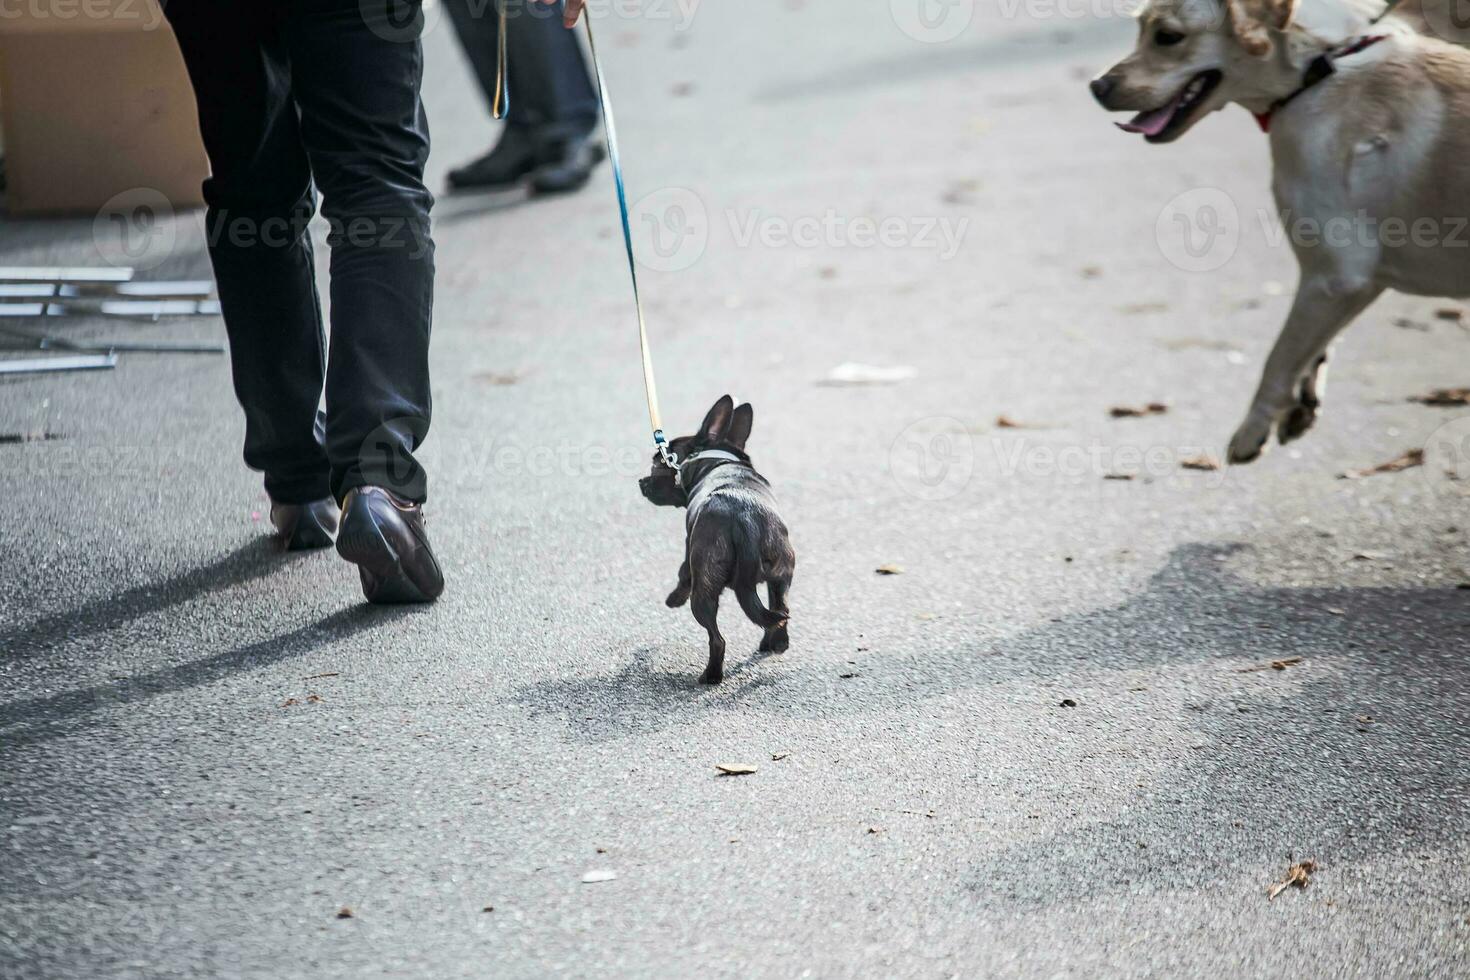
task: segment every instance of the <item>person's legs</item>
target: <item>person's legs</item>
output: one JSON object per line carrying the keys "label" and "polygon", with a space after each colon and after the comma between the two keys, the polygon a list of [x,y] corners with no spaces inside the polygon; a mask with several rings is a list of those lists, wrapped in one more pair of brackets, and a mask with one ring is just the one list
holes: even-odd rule
{"label": "person's legs", "polygon": [[574,32],[562,27],[560,8],[522,0],[443,0],[489,107],[493,107],[498,68],[499,3],[504,3],[507,20],[507,62],[509,110],[500,140],[490,153],[449,173],[450,185],[463,188],[494,188],[512,185],[546,167],[565,167],[570,161],[581,165],[587,173],[600,156],[595,148],[587,152],[587,138],[598,122],[597,99],[586,62]]}
{"label": "person's legs", "polygon": [[291,505],[319,500],[330,495],[319,405],[322,393],[325,349],[311,243],[306,228],[314,207],[308,163],[300,142],[281,27],[281,5],[270,0],[170,0],[165,9],[179,42],[196,93],[202,132],[213,175],[204,184],[208,242],[230,345],[234,388],[246,414],[245,462],[265,474],[265,487],[276,503]]}
{"label": "person's legs", "polygon": [[518,91],[540,90],[545,94],[528,108],[528,124],[535,138],[537,165],[532,177],[532,188],[539,193],[561,193],[576,190],[586,184],[595,165],[605,157],[600,143],[590,138],[599,119],[598,102],[587,64],[575,32],[564,27],[560,5],[544,5],[526,0],[505,0],[521,13],[510,25],[509,63],[520,68],[512,70],[512,107]]}
{"label": "person's legs", "polygon": [[331,491],[340,500],[355,486],[383,486],[406,501],[423,502],[427,478],[412,454],[427,433],[430,417],[428,358],[435,262],[428,218],[433,199],[421,180],[430,145],[427,123],[419,92],[423,62],[417,27],[408,19],[418,6],[401,0],[369,4],[353,0],[291,0],[285,32],[303,141],[322,199],[322,212],[331,225],[331,345],[326,386],[328,455],[331,463]]}
{"label": "person's legs", "polygon": [[511,116],[513,120],[534,130],[541,141],[584,139],[595,128],[598,118],[598,105],[589,70],[575,32],[563,27],[559,5],[548,6],[526,0],[504,0],[508,5],[508,71],[510,76]]}
{"label": "person's legs", "polygon": [[424,529],[421,504],[427,495],[427,478],[413,454],[427,433],[431,414],[428,359],[433,293],[434,253],[428,221],[433,199],[422,183],[430,136],[420,96],[422,14],[414,0],[291,0],[285,30],[302,138],[331,228],[331,342],[326,388],[328,453],[333,494],[344,503],[337,552],[359,567],[365,596],[372,602],[432,601],[443,591],[443,578]]}
{"label": "person's legs", "polygon": [[[451,187],[489,189],[511,187],[523,180],[536,168],[535,136],[527,123],[527,113],[538,96],[528,91],[525,98],[511,98],[504,127],[496,144],[489,152],[463,166],[451,170],[447,178]],[[440,0],[453,24],[457,37],[474,73],[487,106],[493,111],[498,72],[499,18],[495,0]],[[516,71],[516,59],[508,57],[508,72]]]}

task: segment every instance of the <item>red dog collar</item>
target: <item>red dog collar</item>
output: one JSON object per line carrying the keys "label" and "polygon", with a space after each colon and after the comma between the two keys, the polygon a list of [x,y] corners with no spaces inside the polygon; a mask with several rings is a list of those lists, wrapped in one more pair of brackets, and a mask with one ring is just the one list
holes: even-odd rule
{"label": "red dog collar", "polygon": [[1268,134],[1275,114],[1309,90],[1336,73],[1335,61],[1359,53],[1377,43],[1387,39],[1389,35],[1380,34],[1365,36],[1340,47],[1327,51],[1313,60],[1306,71],[1301,87],[1289,95],[1273,103],[1266,112],[1254,114],[1262,131]]}

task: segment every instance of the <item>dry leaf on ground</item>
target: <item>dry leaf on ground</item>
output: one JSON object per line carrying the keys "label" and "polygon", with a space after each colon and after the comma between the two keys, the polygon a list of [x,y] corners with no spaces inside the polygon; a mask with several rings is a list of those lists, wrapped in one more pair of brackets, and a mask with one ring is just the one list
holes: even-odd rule
{"label": "dry leaf on ground", "polygon": [[1375,475],[1398,472],[1424,465],[1424,453],[1422,449],[1408,450],[1400,456],[1388,461],[1366,469],[1349,470],[1339,475],[1341,479],[1359,479]]}
{"label": "dry leaf on ground", "polygon": [[716,768],[722,776],[734,776],[749,775],[758,772],[758,767],[753,765],[745,764],[716,764]]}
{"label": "dry leaf on ground", "polygon": [[1436,388],[1425,394],[1411,397],[1408,401],[1429,406],[1442,407],[1449,407],[1470,405],[1470,386],[1459,388]]}
{"label": "dry leaf on ground", "polygon": [[1140,407],[1130,406],[1114,406],[1109,411],[1110,417],[1115,419],[1144,417],[1154,415],[1160,415],[1168,412],[1168,406],[1163,403],[1153,402]]}
{"label": "dry leaf on ground", "polygon": [[1010,416],[1005,414],[1000,414],[996,419],[995,426],[1000,429],[1040,429],[1046,427],[1038,424],[1021,422]]}
{"label": "dry leaf on ground", "polygon": [[1240,668],[1238,672],[1259,672],[1268,670],[1283,671],[1304,661],[1304,657],[1297,656],[1273,661],[1268,663],[1246,668]]}
{"label": "dry leaf on ground", "polygon": [[494,386],[514,386],[526,377],[518,372],[511,371],[502,373],[490,372],[480,372],[473,375],[471,379]]}
{"label": "dry leaf on ground", "polygon": [[1291,866],[1285,879],[1270,886],[1267,891],[1269,901],[1273,901],[1278,895],[1289,887],[1306,888],[1310,882],[1310,875],[1316,872],[1317,866],[1314,861],[1308,860]]}

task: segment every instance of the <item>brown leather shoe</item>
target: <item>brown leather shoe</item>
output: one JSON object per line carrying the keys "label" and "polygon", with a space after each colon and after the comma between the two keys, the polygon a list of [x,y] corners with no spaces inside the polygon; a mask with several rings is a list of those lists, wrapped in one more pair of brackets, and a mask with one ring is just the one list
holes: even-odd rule
{"label": "brown leather shoe", "polygon": [[369,602],[379,604],[432,602],[442,593],[444,585],[442,572],[429,543],[421,506],[404,500],[379,487],[363,486],[349,491],[344,501],[341,526],[336,543],[338,553],[348,561],[358,565],[364,594]]}
{"label": "brown leather shoe", "polygon": [[335,501],[329,498],[302,504],[286,504],[271,502],[270,519],[277,532],[277,539],[285,550],[294,551],[324,548],[331,545],[340,520],[340,511]]}

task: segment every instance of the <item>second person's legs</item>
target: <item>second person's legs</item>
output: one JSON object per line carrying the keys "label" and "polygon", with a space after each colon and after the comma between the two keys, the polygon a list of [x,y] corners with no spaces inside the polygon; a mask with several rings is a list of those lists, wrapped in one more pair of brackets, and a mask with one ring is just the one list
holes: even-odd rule
{"label": "second person's legs", "polygon": [[[600,156],[600,147],[588,140],[598,121],[598,104],[588,67],[576,35],[562,26],[560,8],[523,0],[443,0],[488,106],[493,106],[498,67],[499,3],[504,3],[507,21],[507,59],[509,111],[501,138],[492,152],[450,173],[451,186],[492,189],[514,185],[529,177],[538,190],[551,191],[571,190],[582,185]],[[556,174],[571,167],[572,173]]]}

